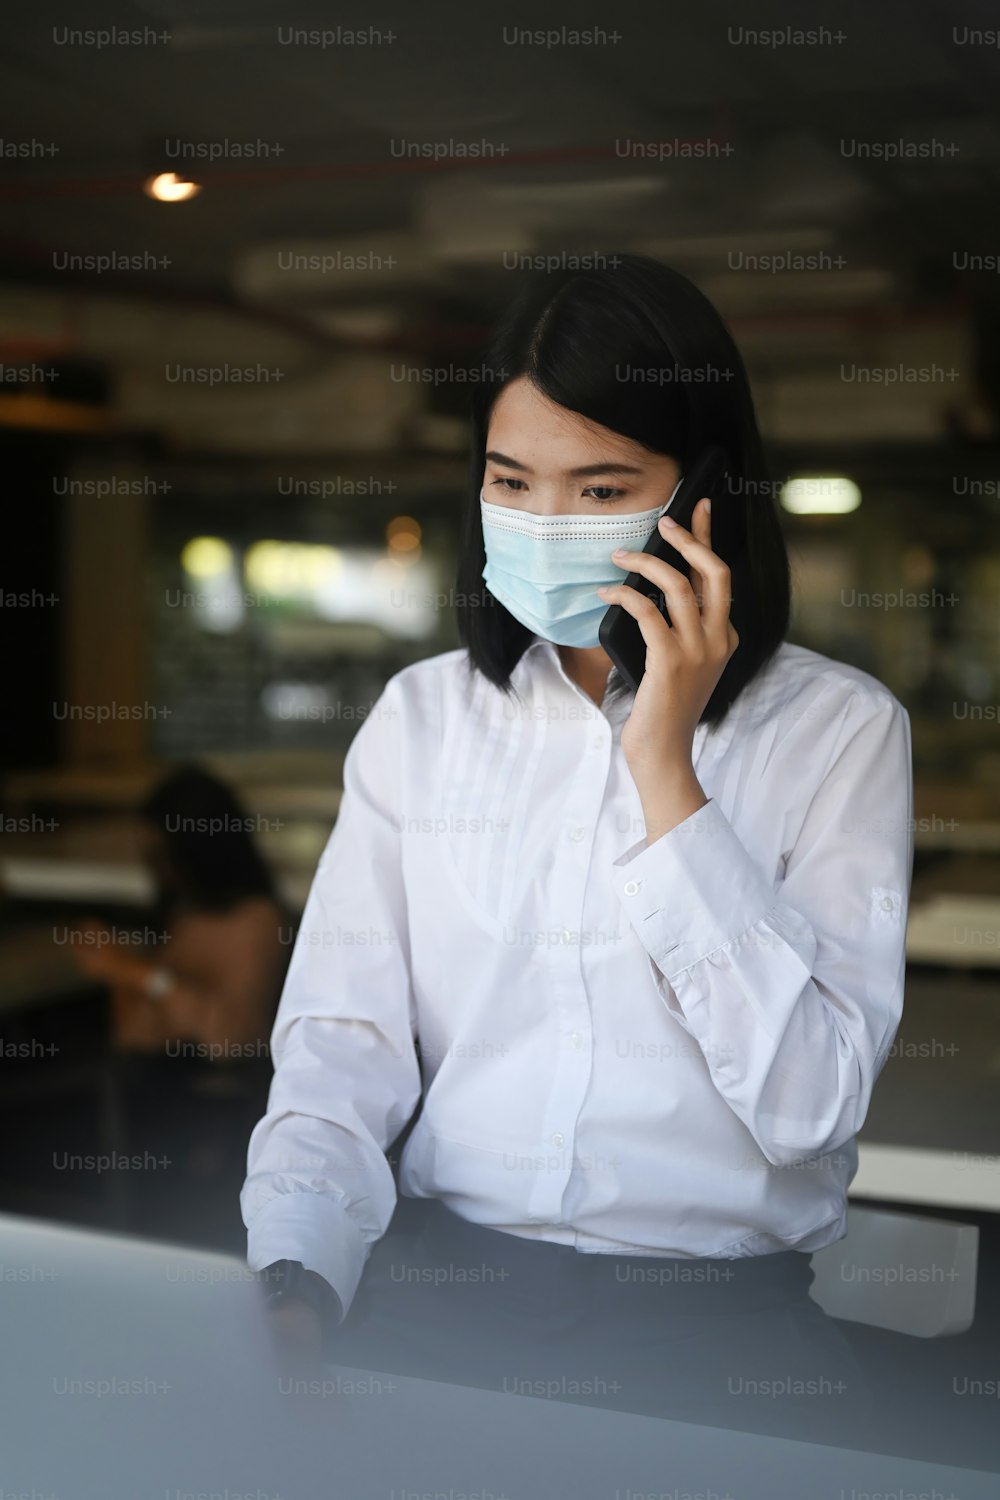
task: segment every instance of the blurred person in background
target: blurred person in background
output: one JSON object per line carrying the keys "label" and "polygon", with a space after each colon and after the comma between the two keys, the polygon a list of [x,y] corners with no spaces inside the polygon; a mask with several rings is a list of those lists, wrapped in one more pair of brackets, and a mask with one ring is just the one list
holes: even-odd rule
{"label": "blurred person in background", "polygon": [[207,771],[189,765],[175,770],[152,791],[142,806],[144,858],[157,887],[147,926],[163,949],[140,953],[119,941],[100,942],[102,923],[85,924],[94,939],[72,947],[78,965],[110,990],[111,1043],[117,1057],[129,1151],[148,1150],[172,1161],[176,1170],[150,1174],[142,1189],[141,1221],[181,1237],[218,1240],[221,1227],[234,1228],[235,1198],[242,1176],[247,1135],[265,1100],[271,1072],[268,1041],[289,951],[281,936],[289,917],[278,898],[271,875],[252,837],[253,822],[229,787]]}
{"label": "blurred person in background", "polygon": [[169,1044],[184,1041],[198,1045],[187,1053],[215,1058],[246,1056],[268,1034],[277,1002],[286,953],[279,936],[286,917],[275,895],[273,880],[250,834],[252,821],[224,782],[196,766],[176,770],[151,793],[142,806],[144,859],[156,882],[156,899],[148,923],[165,945],[163,956],[140,956],[121,943],[73,948],[79,966],[111,988],[114,1044],[118,1050],[163,1053]]}

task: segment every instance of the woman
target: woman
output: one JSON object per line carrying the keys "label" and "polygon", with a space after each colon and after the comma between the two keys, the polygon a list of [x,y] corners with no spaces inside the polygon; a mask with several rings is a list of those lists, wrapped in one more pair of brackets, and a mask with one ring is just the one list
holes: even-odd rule
{"label": "woman", "polygon": [[[844,1368],[834,1331],[808,1297],[809,1253],[843,1236],[857,1132],[900,1020],[912,844],[909,719],[899,702],[872,676],[787,642],[789,574],[743,364],[719,315],[687,279],[644,257],[619,256],[616,270],[558,273],[527,283],[500,324],[484,360],[473,419],[473,476],[457,586],[463,647],[397,672],[349,749],[341,813],[316,874],[272,1036],[276,1073],[268,1110],[253,1133],[242,1201],[252,1267],[267,1269],[287,1338],[315,1351],[325,1318],[334,1357],[497,1384],[514,1359],[549,1372],[613,1349],[626,1394],[597,1393],[598,1403],[712,1418],[738,1396],[723,1381],[820,1357]],[[732,486],[714,516],[703,499],[689,531],[662,517],[684,471],[713,442],[728,451]],[[598,625],[612,603],[635,617],[646,645],[646,673],[632,694],[599,643]],[[385,1236],[398,1198],[385,1154],[421,1102],[398,1168],[407,1230]],[[656,524],[691,567],[691,580],[641,551]],[[435,1270],[456,1262],[496,1269],[474,1291]],[[671,622],[622,579],[633,569],[664,592]],[[475,1311],[478,1350],[446,1332]],[[380,932],[378,946],[331,940],[334,930]],[[517,1325],[506,1354],[489,1341]]]}

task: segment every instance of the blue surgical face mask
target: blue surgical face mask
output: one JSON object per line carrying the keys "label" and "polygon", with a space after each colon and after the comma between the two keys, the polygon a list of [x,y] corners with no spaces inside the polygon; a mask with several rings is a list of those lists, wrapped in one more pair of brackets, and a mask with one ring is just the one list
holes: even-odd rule
{"label": "blue surgical face mask", "polygon": [[633,514],[540,516],[486,501],[484,489],[480,496],[486,563],[482,576],[491,594],[532,632],[559,645],[586,647],[599,646],[599,625],[609,606],[595,593],[599,587],[623,582],[628,573],[613,562],[610,555],[617,546],[641,551],[677,492],[678,485],[665,505]]}

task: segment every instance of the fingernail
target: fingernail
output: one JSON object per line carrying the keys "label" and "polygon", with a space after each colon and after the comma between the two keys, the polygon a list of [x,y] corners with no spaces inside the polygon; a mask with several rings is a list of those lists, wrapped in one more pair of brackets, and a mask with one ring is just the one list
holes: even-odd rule
{"label": "fingernail", "polygon": [[668,515],[664,514],[660,519],[660,524],[669,527],[675,527],[678,523]]}
{"label": "fingernail", "polygon": [[616,547],[613,551],[611,555],[614,556],[624,556],[627,550],[621,547]]}
{"label": "fingernail", "polygon": [[706,514],[711,514],[711,502],[710,498],[706,498],[705,503],[705,510]]}

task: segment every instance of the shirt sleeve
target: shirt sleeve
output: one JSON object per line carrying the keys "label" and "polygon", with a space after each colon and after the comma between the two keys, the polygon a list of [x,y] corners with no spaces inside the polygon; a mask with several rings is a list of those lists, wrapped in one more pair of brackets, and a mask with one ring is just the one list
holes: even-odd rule
{"label": "shirt sleeve", "polygon": [[399,802],[401,715],[395,679],[391,679],[352,741],[343,767],[343,792],[336,822],[318,865],[298,931],[271,1037],[274,1074],[266,1112],[251,1134],[241,1208],[248,1231],[248,1264],[255,1271],[280,1259],[294,1259],[321,1275],[336,1291],[343,1320],[354,1297],[372,1244],[386,1232],[396,1205],[395,1182],[385,1152],[410,1118],[421,1093],[401,853]]}
{"label": "shirt sleeve", "polygon": [[[892,695],[853,694],[826,773],[808,802],[794,846],[785,854],[783,872],[760,869],[714,799],[650,845],[643,839],[613,863],[622,908],[647,952],[664,1004],[700,1046],[715,1086],[750,1131],[767,1160],[780,1167],[835,1150],[853,1138],[865,1119],[873,1086],[895,1037],[902,1012],[907,914],[913,857],[911,736],[908,714]],[[796,796],[796,778],[785,762],[773,782],[765,776],[756,791],[780,822]]]}

